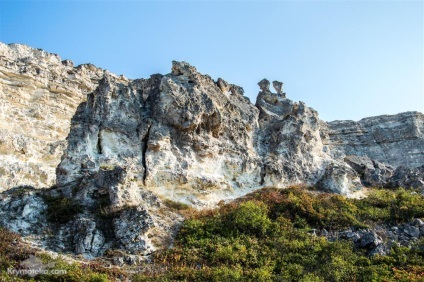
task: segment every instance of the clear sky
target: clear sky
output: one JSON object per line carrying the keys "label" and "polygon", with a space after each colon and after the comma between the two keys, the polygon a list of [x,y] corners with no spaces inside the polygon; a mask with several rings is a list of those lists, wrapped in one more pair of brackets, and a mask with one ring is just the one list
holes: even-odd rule
{"label": "clear sky", "polygon": [[244,88],[247,96],[254,102],[259,89],[257,83],[263,78],[283,81],[288,98],[304,102],[317,110],[323,120],[348,119],[358,120],[364,117],[383,114],[393,114],[405,111],[424,111],[424,38],[424,1],[229,1],[154,1],[10,1],[0,0],[0,41],[7,43],[22,43],[58,54],[64,59],[71,59],[77,64],[89,62],[118,74],[123,74],[130,78],[148,77],[152,73],[170,73],[171,60],[184,60],[197,67],[200,72],[208,74],[215,78],[221,77]]}

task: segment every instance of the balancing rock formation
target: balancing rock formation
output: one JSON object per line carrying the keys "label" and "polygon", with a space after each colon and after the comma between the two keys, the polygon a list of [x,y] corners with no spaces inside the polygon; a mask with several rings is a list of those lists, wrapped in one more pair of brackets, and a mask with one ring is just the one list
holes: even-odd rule
{"label": "balancing rock formation", "polygon": [[[173,62],[171,73],[165,75],[155,74],[149,78],[132,80],[117,76],[88,64],[74,67],[72,62],[41,50],[15,44],[0,44],[0,192],[0,225],[30,237],[42,246],[58,251],[68,251],[90,257],[100,256],[108,249],[117,248],[134,255],[145,255],[169,244],[182,217],[165,204],[170,200],[185,203],[199,208],[239,197],[257,189],[268,186],[285,187],[299,184],[314,185],[323,190],[349,195],[365,186],[404,186],[424,189],[424,114],[416,112],[367,118],[358,122],[346,121],[325,122],[320,120],[317,112],[303,103],[287,99],[281,82],[272,82],[277,94],[270,91],[270,82],[264,78],[259,84],[260,89],[255,106],[244,95],[243,89],[220,78],[216,81],[185,62]],[[53,217],[49,212],[56,206],[69,208],[68,218]]]}

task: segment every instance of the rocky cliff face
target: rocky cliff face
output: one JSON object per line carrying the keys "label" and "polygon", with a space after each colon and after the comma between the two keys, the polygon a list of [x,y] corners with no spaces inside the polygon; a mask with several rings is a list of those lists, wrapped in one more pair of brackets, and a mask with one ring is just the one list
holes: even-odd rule
{"label": "rocky cliff face", "polygon": [[142,187],[163,196],[176,200],[197,203],[202,201],[207,202],[214,199],[215,203],[223,198],[222,194],[235,194],[234,187],[251,188],[259,182],[260,162],[254,146],[255,132],[258,128],[257,121],[258,110],[239,93],[223,92],[210,77],[199,74],[195,68],[185,63],[174,62],[172,73],[164,76],[155,75],[148,79],[135,80],[125,84],[120,83],[114,78],[106,74],[95,92],[89,95],[87,102],[80,105],[73,119],[71,132],[68,139],[69,145],[57,170],[57,179],[59,185],[77,180],[89,173],[94,173],[103,167],[118,166],[125,168],[135,186]]}
{"label": "rocky cliff face", "polygon": [[361,119],[359,122],[349,121],[336,121],[327,123],[329,129],[328,134],[329,137],[326,145],[330,146],[335,153],[332,157],[337,158],[346,155],[366,156],[372,159],[389,164],[395,167],[402,166],[412,168],[424,165],[424,114],[417,112],[406,112],[395,115],[386,115]]}
{"label": "rocky cliff face", "polygon": [[328,128],[326,132],[327,137],[324,142],[331,152],[332,159],[343,159],[360,175],[363,186],[374,187],[403,187],[424,188],[424,114],[417,112],[406,112],[395,115],[386,115],[361,119],[359,122],[349,121],[336,121],[327,123]]}
{"label": "rocky cliff face", "polygon": [[22,185],[31,185],[37,187],[47,187],[53,185],[56,179],[55,170],[60,161],[61,156],[67,145],[65,140],[69,132],[71,119],[78,105],[86,99],[86,95],[94,90],[103,76],[103,71],[90,64],[81,65],[74,67],[72,62],[68,60],[61,60],[58,55],[45,52],[45,51],[18,44],[6,45],[0,42],[0,154],[1,158],[0,179],[0,191]]}
{"label": "rocky cliff face", "polygon": [[[0,195],[0,225],[27,235],[33,235],[41,245],[60,251],[70,251],[92,257],[101,255],[108,249],[118,248],[132,254],[143,255],[167,245],[182,218],[165,204],[171,200],[199,207],[212,206],[223,200],[229,200],[265,186],[285,187],[297,184],[315,185],[323,190],[350,195],[364,186],[395,186],[424,187],[423,176],[424,168],[416,168],[423,163],[423,114],[409,113],[365,119],[359,122],[340,122],[326,123],[320,120],[317,112],[304,104],[287,99],[280,82],[274,81],[275,94],[269,88],[270,82],[265,79],[259,83],[260,90],[255,106],[243,94],[243,89],[222,79],[215,81],[184,62],[173,62],[171,73],[165,75],[157,74],[147,79],[129,80],[88,65],[73,67],[71,61],[61,61],[58,56],[24,46],[1,44],[0,49],[2,53],[0,70],[1,120],[0,152],[2,156],[0,190],[9,190]],[[52,186],[47,190],[12,188],[28,184],[36,188]]]}

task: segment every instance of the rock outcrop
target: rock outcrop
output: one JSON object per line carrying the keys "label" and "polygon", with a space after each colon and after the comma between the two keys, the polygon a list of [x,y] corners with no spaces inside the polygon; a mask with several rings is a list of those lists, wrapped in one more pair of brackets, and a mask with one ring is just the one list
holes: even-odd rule
{"label": "rock outcrop", "polygon": [[353,156],[347,156],[344,160],[358,173],[364,186],[371,187],[382,187],[391,188],[404,187],[420,189],[424,187],[424,165],[414,168],[400,166],[395,169],[394,167],[371,159],[367,157]]}
{"label": "rock outcrop", "polygon": [[79,182],[60,187],[56,186],[48,190],[25,187],[14,188],[0,194],[0,226],[29,237],[33,242],[42,247],[61,253],[73,253],[82,255],[87,258],[92,258],[103,255],[107,250],[119,249],[130,255],[144,256],[171,243],[182,218],[176,211],[169,208],[156,196],[151,192],[141,189],[128,182],[125,170],[119,167],[114,168],[101,169],[98,173],[88,176]]}
{"label": "rock outcrop", "polygon": [[327,155],[323,150],[323,146],[320,135],[320,129],[324,124],[319,120],[317,112],[306,106],[303,102],[297,103],[269,91],[269,81],[265,79],[258,83],[262,91],[258,94],[256,105],[260,112],[259,117],[259,130],[257,140],[257,150],[262,160],[262,175],[261,184],[268,186],[274,185],[278,186],[282,186],[299,183],[315,184],[322,175],[326,158],[328,161]]}
{"label": "rock outcrop", "polygon": [[394,246],[412,247],[410,246],[424,236],[424,222],[420,219],[416,219],[410,222],[399,225],[381,225],[366,229],[358,229],[354,230],[350,229],[341,231],[335,231],[329,232],[325,229],[321,230],[314,230],[315,234],[317,235],[326,237],[329,241],[346,240],[352,241],[355,248],[362,249],[370,256],[381,255],[387,255]]}
{"label": "rock outcrop", "polygon": [[[424,140],[423,135],[424,121],[422,113],[408,113],[364,119],[359,122],[341,121],[326,123],[320,120],[317,112],[303,103],[287,99],[281,82],[273,81],[276,93],[271,92],[269,80],[263,79],[259,84],[260,89],[255,106],[245,97],[243,89],[220,78],[216,81],[185,62],[173,62],[171,74],[156,74],[147,79],[130,80],[89,65],[74,67],[71,61],[61,61],[59,56],[25,46],[0,44],[0,118],[1,190],[8,190],[0,195],[0,225],[34,238],[41,245],[60,251],[69,251],[91,257],[102,255],[106,250],[117,248],[133,255],[145,255],[168,244],[182,218],[176,211],[167,207],[166,201],[182,202],[200,208],[238,197],[265,186],[285,187],[298,184],[314,185],[323,190],[349,195],[365,186],[391,187],[399,185],[423,189]],[[46,189],[34,189],[23,185]]]}
{"label": "rock outcrop", "polygon": [[[171,75],[154,75],[148,79],[135,80],[124,84],[106,73],[97,90],[88,96],[87,102],[81,103],[73,119],[71,132],[68,138],[69,145],[57,170],[57,184],[62,185],[75,181],[104,167],[115,166],[124,167],[134,184],[154,192],[158,195],[174,200],[196,204],[220,201],[237,193],[246,193],[256,187],[260,177],[260,160],[254,146],[255,134],[258,128],[257,118],[258,110],[241,95],[237,93],[225,92],[208,76],[202,75],[193,67],[185,63],[174,62]],[[245,192],[235,191],[237,187]]]}
{"label": "rock outcrop", "polygon": [[352,121],[335,121],[327,123],[328,127],[328,139],[326,143],[333,151],[333,158],[340,158],[351,155],[362,156],[366,156],[377,161],[388,164],[394,167],[402,166],[410,168],[418,167],[424,165],[424,117],[423,113],[415,112],[407,112],[394,115],[387,115],[365,118],[358,122]]}
{"label": "rock outcrop", "polygon": [[56,179],[55,170],[67,145],[65,140],[69,132],[71,119],[78,105],[86,99],[86,95],[94,90],[103,76],[104,71],[90,64],[85,64],[74,67],[73,63],[68,60],[63,60],[57,55],[23,45],[15,44],[6,45],[0,42],[0,155],[1,159],[0,176],[0,191],[22,185],[31,185],[37,187],[48,187],[54,184]]}

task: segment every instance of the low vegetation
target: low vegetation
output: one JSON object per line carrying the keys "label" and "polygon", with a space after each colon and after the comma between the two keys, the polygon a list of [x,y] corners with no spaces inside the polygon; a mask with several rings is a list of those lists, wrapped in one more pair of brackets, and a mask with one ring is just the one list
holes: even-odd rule
{"label": "low vegetation", "polygon": [[[83,264],[70,264],[60,259],[54,260],[44,255],[39,255],[46,262],[55,261],[55,268],[64,268],[69,270],[66,276],[36,276],[36,281],[109,281],[119,279],[124,280],[128,278],[134,281],[388,281],[424,281],[424,239],[417,240],[411,248],[394,245],[390,253],[386,255],[367,256],[366,251],[354,247],[352,242],[344,240],[329,241],[324,237],[314,235],[314,229],[319,230],[337,231],[347,228],[365,228],[377,225],[399,225],[424,216],[424,197],[416,192],[402,189],[394,190],[372,190],[366,199],[347,199],[339,195],[320,193],[298,188],[283,189],[263,189],[236,201],[213,210],[197,211],[192,210],[181,228],[172,248],[167,250],[157,252],[152,256],[151,260],[131,274],[119,270],[102,267],[99,263]],[[20,262],[29,256],[31,252],[22,247],[18,235],[0,229],[0,281],[19,281],[7,274],[7,267],[19,268]],[[177,203],[166,203],[178,210],[187,208]]]}
{"label": "low vegetation", "polygon": [[359,200],[346,198],[339,195],[312,192],[302,189],[292,188],[283,190],[267,189],[256,192],[242,199],[215,210],[197,212],[186,220],[172,249],[155,254],[151,269],[137,275],[134,281],[424,281],[424,240],[418,240],[412,248],[395,246],[389,255],[368,257],[364,250],[354,248],[350,241],[341,241],[330,242],[325,237],[313,236],[311,229],[341,230],[348,227],[364,228],[379,224],[399,224],[411,221],[413,218],[424,217],[424,198],[417,193],[400,189],[395,191],[383,190],[373,190],[368,198]]}
{"label": "low vegetation", "polygon": [[164,204],[168,207],[174,210],[180,211],[189,209],[190,207],[190,206],[184,203],[175,201],[168,199],[163,199]]}

